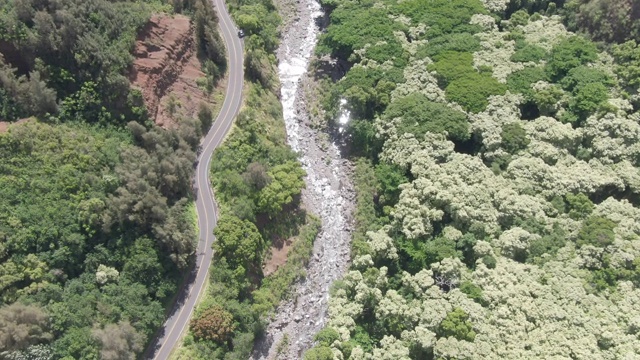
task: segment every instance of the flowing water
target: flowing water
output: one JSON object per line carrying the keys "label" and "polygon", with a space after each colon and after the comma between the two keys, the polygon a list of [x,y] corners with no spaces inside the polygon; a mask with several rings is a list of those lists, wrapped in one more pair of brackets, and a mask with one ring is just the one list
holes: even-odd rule
{"label": "flowing water", "polygon": [[[319,136],[318,131],[310,128],[301,85],[304,81],[311,81],[305,75],[319,31],[316,20],[324,14],[315,0],[296,0],[296,20],[283,33],[283,37],[278,53],[283,111],[289,145],[299,153],[299,158],[307,174],[306,187],[302,195],[303,207],[322,218],[322,229],[314,244],[313,254],[307,270],[307,277],[294,287],[292,299],[282,304],[277,310],[273,320],[267,328],[265,337],[256,344],[252,359],[302,359],[302,353],[313,345],[313,336],[326,324],[330,283],[341,277],[348,267],[352,224],[351,216],[354,205],[354,193],[349,176],[350,163],[342,157],[339,147]],[[275,354],[285,335],[288,339],[288,348],[280,347],[280,353]],[[348,122],[348,113],[344,119],[340,119],[341,124]]]}

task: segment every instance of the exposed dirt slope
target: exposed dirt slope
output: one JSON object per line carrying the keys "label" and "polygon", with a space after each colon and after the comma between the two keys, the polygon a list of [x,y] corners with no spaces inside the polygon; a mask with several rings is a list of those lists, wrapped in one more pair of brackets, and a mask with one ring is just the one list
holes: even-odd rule
{"label": "exposed dirt slope", "polygon": [[181,15],[170,16],[162,14],[154,15],[138,36],[134,53],[135,58],[130,77],[133,87],[139,88],[142,92],[145,103],[150,116],[159,126],[170,127],[176,123],[175,119],[180,115],[189,117],[197,116],[198,106],[201,101],[207,101],[207,95],[197,84],[197,79],[204,78],[205,74],[201,70],[201,64],[196,55],[196,43],[193,25],[188,17]]}

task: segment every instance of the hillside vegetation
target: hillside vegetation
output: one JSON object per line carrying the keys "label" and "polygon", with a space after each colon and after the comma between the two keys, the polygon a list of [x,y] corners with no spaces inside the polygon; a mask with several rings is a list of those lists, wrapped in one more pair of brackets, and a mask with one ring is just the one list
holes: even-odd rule
{"label": "hillside vegetation", "polygon": [[[164,130],[151,125],[139,92],[130,88],[127,77],[133,58],[131,54],[137,34],[153,12],[172,11],[172,6],[156,1],[56,0],[0,1],[0,120],[9,122],[29,118],[11,126],[0,137],[0,359],[136,359],[164,320],[165,310],[175,294],[183,274],[189,268],[196,242],[191,195],[193,167],[201,135],[211,123],[211,114],[204,112],[198,119],[180,118],[176,129]],[[200,56],[223,70],[224,51],[211,45],[219,44],[215,17],[204,18],[204,14],[213,14],[208,2],[198,0],[173,3],[195,17]]]}
{"label": "hillside vegetation", "polygon": [[[330,14],[330,24],[316,49],[351,64],[345,76],[329,88],[323,101],[328,120],[335,118],[340,97],[345,98],[353,116],[347,130],[356,164],[357,205],[352,268],[332,289],[328,325],[316,336],[317,346],[307,352],[304,359],[633,359],[640,351],[638,335],[640,316],[640,172],[640,121],[637,70],[640,51],[632,35],[638,25],[635,12],[617,12],[623,21],[597,15],[596,9],[623,6],[627,2],[575,1],[571,2],[478,0],[324,0],[323,5]],[[566,26],[607,42],[598,44],[581,34],[568,31]]]}
{"label": "hillside vegetation", "polygon": [[[255,339],[264,335],[263,330],[276,306],[290,293],[293,283],[304,276],[304,268],[310,257],[314,239],[320,228],[320,221],[301,206],[301,192],[305,185],[303,178],[305,174],[295,154],[287,144],[281,104],[278,98],[279,86],[274,52],[279,44],[277,29],[281,20],[272,2],[261,0],[228,1],[231,14],[238,26],[245,30],[245,103],[225,143],[215,151],[211,165],[211,177],[221,214],[215,231],[215,259],[210,270],[208,291],[196,310],[182,348],[176,352],[175,359],[233,359],[244,360],[250,357]],[[269,256],[271,247],[281,247],[286,241],[291,243],[285,263],[267,277],[263,272],[263,267]]]}

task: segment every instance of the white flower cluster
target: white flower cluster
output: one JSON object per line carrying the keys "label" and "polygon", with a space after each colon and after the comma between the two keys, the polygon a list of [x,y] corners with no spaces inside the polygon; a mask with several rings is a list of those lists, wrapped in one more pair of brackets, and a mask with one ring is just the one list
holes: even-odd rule
{"label": "white flower cluster", "polygon": [[515,51],[515,41],[505,39],[506,33],[495,30],[481,33],[476,35],[481,41],[481,49],[473,54],[474,60],[474,66],[477,68],[481,66],[488,66],[492,68],[492,76],[502,83],[506,83],[507,77],[512,73],[524,68],[525,64],[517,62],[513,62],[510,60]]}
{"label": "white flower cluster", "polygon": [[405,82],[400,84],[392,91],[391,96],[392,101],[399,98],[415,93],[422,93],[430,100],[436,102],[446,102],[445,97],[445,92],[438,85],[437,80],[433,74],[427,71],[427,67],[431,62],[429,58],[422,60],[412,59],[410,63],[404,68],[404,74]]}
{"label": "white flower cluster", "polygon": [[485,7],[486,8],[490,11],[498,13],[503,12],[507,7],[510,1],[508,0],[481,0],[481,1]]}
{"label": "white flower cluster", "polygon": [[521,27],[525,34],[525,39],[528,43],[540,46],[548,51],[550,51],[553,46],[558,43],[564,38],[572,34],[571,32],[567,31],[562,22],[562,17],[555,15],[550,17],[542,16],[537,20],[528,22],[528,24]]}

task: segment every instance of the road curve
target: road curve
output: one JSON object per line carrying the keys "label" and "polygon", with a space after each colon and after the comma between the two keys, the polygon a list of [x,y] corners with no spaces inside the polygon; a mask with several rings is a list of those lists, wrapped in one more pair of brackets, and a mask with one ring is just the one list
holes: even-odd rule
{"label": "road curve", "polygon": [[231,127],[233,120],[237,114],[241,105],[243,84],[243,42],[237,35],[237,29],[230,17],[223,0],[212,0],[218,16],[219,25],[222,37],[226,45],[228,56],[227,62],[228,76],[228,84],[223,105],[214,123],[202,142],[202,150],[199,156],[195,177],[196,206],[198,217],[198,225],[200,237],[197,247],[195,265],[179,294],[171,314],[164,324],[154,344],[148,351],[147,359],[160,360],[168,359],[171,352],[180,339],[181,335],[187,326],[196,304],[197,299],[205,285],[205,281],[213,256],[212,244],[214,240],[213,231],[217,221],[217,207],[209,181],[210,160],[213,152],[220,144]]}

